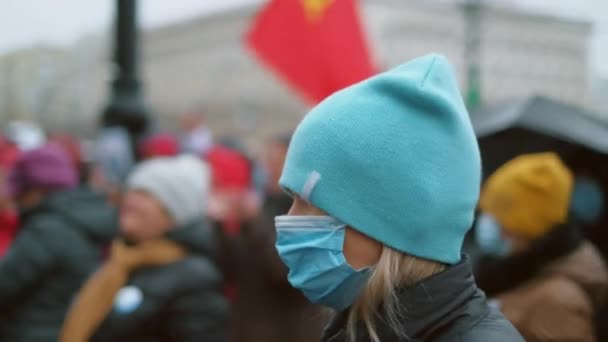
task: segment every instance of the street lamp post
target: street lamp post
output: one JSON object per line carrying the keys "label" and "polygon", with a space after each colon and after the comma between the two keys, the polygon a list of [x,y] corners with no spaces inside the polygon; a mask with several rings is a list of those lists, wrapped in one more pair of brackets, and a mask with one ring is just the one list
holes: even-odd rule
{"label": "street lamp post", "polygon": [[136,142],[146,131],[149,123],[148,113],[144,104],[138,74],[138,37],[136,16],[137,12],[137,0],[116,0],[116,13],[113,67],[113,80],[111,84],[111,95],[109,103],[103,113],[102,118],[102,126],[107,127],[124,127],[130,136],[133,149]]}

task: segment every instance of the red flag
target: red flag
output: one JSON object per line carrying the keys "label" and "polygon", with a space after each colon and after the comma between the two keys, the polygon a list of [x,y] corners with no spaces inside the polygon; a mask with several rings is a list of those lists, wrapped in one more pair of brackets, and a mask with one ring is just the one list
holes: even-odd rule
{"label": "red flag", "polygon": [[258,57],[281,75],[308,99],[317,102],[336,91],[373,75],[375,71],[364,37],[358,15],[355,0],[271,0],[268,4],[258,15],[252,28],[246,38],[247,45],[256,53]]}

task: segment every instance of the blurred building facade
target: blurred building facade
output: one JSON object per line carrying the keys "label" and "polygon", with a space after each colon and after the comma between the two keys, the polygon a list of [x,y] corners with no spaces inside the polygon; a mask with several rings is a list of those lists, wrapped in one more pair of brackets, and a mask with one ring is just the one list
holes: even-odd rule
{"label": "blurred building facade", "polygon": [[0,123],[4,124],[13,120],[23,120],[36,122],[50,131],[72,132],[79,134],[91,133],[91,120],[97,113],[96,105],[107,93],[105,69],[110,69],[101,53],[102,45],[97,37],[90,41],[83,39],[72,49],[44,46],[36,46],[0,56],[0,117]]}
{"label": "blurred building facade", "polygon": [[608,117],[608,97],[606,96],[608,93],[608,78],[599,78],[594,79],[591,88],[592,99],[594,106],[598,111],[606,113],[606,117]]}
{"label": "blurred building facade", "polygon": [[[264,67],[243,45],[243,38],[260,6],[250,6],[225,11],[147,31],[143,35],[142,67],[146,98],[161,124],[171,125],[183,111],[194,110],[204,112],[211,127],[218,135],[228,134],[255,140],[279,132],[290,131],[307,110],[308,104],[282,82],[279,77]],[[536,94],[544,95],[582,106],[590,107],[590,91],[588,47],[592,27],[589,23],[527,13],[490,4],[481,9],[479,57],[481,76],[481,99],[486,104]],[[362,16],[374,57],[381,68],[386,69],[418,56],[431,52],[442,53],[450,59],[456,68],[463,90],[466,84],[465,45],[466,15],[461,3],[454,1],[395,0],[369,0],[361,2]],[[75,89],[82,93],[78,112],[87,113],[91,122],[106,102],[106,89],[110,71],[108,47],[102,39],[86,39],[73,49],[88,54],[78,71],[64,81],[68,95],[73,95]]]}
{"label": "blurred building facade", "polygon": [[[243,47],[242,38],[258,9],[254,6],[238,9],[169,26],[146,33],[144,67],[146,71],[148,96],[154,107],[167,113],[176,114],[195,98],[205,107],[211,124],[222,132],[262,135],[291,128],[305,112],[306,104],[280,81],[280,77],[268,71]],[[588,23],[526,13],[503,7],[489,6],[481,10],[480,54],[481,88],[482,102],[490,103],[537,94],[584,106],[589,104],[588,49],[591,27]],[[463,88],[466,83],[465,46],[465,13],[462,6],[455,2],[408,1],[402,0],[362,1],[362,15],[374,56],[381,68],[386,69],[429,52],[438,52],[446,55],[454,64]]]}
{"label": "blurred building facade", "polygon": [[67,51],[50,47],[38,47],[17,51],[0,57],[0,106],[0,112],[3,120],[17,119],[40,120],[39,113],[53,105],[57,95],[57,89],[58,79],[63,71],[62,67],[66,58]]}

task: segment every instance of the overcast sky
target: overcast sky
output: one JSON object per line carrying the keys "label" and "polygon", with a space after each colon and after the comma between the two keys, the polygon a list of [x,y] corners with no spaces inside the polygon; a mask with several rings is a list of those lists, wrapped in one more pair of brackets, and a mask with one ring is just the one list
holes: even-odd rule
{"label": "overcast sky", "polygon": [[[101,32],[108,29],[112,19],[114,0],[2,0],[0,14],[0,54],[5,52],[39,43],[67,45],[87,33]],[[591,44],[591,61],[593,70],[608,78],[608,25],[608,0],[490,0],[496,2],[503,2],[536,11],[584,19],[593,22],[595,27]],[[246,3],[264,3],[264,0],[140,0],[140,19],[144,27],[153,27]]]}

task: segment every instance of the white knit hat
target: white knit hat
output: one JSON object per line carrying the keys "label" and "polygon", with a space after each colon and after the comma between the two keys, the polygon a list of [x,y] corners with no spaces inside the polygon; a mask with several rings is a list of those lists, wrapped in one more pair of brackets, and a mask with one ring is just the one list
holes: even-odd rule
{"label": "white knit hat", "polygon": [[209,196],[210,178],[210,172],[208,166],[199,159],[193,156],[184,155],[179,157],[153,159],[142,163],[132,172],[127,182],[127,188],[131,190],[135,189],[147,191],[158,199],[172,216],[178,227],[185,225],[203,217]]}

